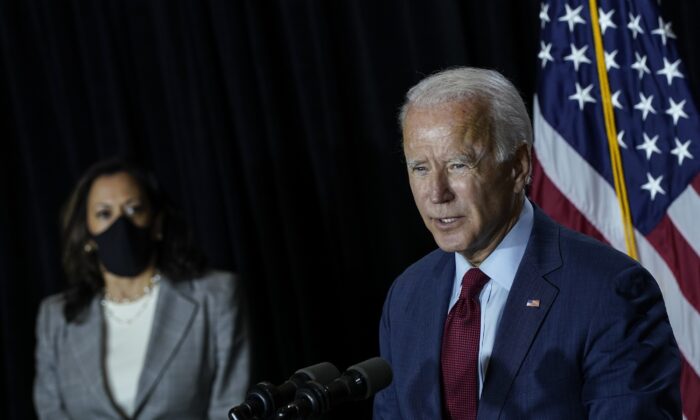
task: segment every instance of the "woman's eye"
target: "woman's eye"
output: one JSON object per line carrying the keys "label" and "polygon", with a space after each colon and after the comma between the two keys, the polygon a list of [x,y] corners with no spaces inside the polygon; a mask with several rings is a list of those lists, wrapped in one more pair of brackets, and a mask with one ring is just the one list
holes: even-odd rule
{"label": "woman's eye", "polygon": [[143,210],[143,206],[139,204],[128,206],[125,209],[125,213],[130,216],[132,216],[141,213]]}
{"label": "woman's eye", "polygon": [[111,216],[111,211],[107,209],[97,210],[96,217],[99,219],[109,219]]}

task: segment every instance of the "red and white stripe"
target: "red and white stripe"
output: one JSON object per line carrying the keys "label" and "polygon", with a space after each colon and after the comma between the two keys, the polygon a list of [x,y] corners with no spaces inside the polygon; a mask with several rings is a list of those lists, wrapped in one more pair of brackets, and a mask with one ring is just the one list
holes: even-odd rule
{"label": "red and white stripe", "polygon": [[[691,419],[700,419],[700,219],[700,174],[672,204],[663,220],[646,236],[635,230],[635,234],[640,262],[656,278],[663,294],[670,322],[683,357],[683,371],[681,382],[685,416]],[[542,117],[537,97],[535,97],[533,115],[536,142],[534,146],[536,156],[533,173],[533,199],[552,217],[570,227],[601,239],[624,252],[626,247],[620,210],[614,189],[567,141]]]}

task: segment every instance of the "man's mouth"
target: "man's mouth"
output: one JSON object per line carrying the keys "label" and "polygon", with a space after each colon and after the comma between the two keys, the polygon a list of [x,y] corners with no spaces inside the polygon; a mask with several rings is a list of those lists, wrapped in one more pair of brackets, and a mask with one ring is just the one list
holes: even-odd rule
{"label": "man's mouth", "polygon": [[462,217],[460,216],[451,216],[453,217],[433,218],[433,220],[437,222],[439,226],[448,227],[453,224],[457,223],[458,221],[462,219]]}
{"label": "man's mouth", "polygon": [[447,224],[451,223],[457,220],[459,218],[455,217],[450,217],[448,218],[439,218],[438,221],[442,223]]}

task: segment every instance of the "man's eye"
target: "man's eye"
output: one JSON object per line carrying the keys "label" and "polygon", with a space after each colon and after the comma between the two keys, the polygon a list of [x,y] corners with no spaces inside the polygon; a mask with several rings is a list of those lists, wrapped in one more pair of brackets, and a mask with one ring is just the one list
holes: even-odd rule
{"label": "man's eye", "polygon": [[467,165],[463,163],[454,163],[450,165],[450,169],[457,170],[459,170],[467,168]]}
{"label": "man's eye", "polygon": [[412,172],[419,174],[422,174],[427,172],[427,167],[423,166],[415,166],[411,168]]}

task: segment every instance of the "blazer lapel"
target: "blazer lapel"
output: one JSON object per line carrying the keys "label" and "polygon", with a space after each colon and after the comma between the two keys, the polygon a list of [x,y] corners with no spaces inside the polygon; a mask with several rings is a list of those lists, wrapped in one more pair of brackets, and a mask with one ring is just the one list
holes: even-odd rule
{"label": "blazer lapel", "polygon": [[190,327],[197,309],[197,304],[180,292],[177,288],[188,287],[190,283],[181,283],[174,285],[164,277],[160,283],[160,293],[155,313],[146,356],[138,387],[135,404],[135,416],[140,411],[171,360]]}
{"label": "blazer lapel", "polygon": [[70,323],[67,334],[76,369],[82,377],[82,383],[86,384],[96,401],[104,407],[110,407],[116,410],[107,390],[106,379],[104,367],[104,321],[98,298],[94,298],[89,306],[85,315],[85,320],[81,323]]}
{"label": "blazer lapel", "polygon": [[410,303],[407,311],[416,323],[417,333],[424,339],[423,344],[409,350],[412,354],[411,359],[418,361],[429,361],[429,363],[420,365],[415,385],[411,390],[411,400],[410,405],[427,417],[434,418],[440,418],[442,409],[442,398],[440,370],[440,355],[444,324],[447,314],[455,270],[454,255],[450,253],[443,253],[435,265],[422,280],[426,282],[424,287],[417,287],[418,293]]}
{"label": "blazer lapel", "polygon": [[[545,275],[561,266],[558,239],[559,235],[558,228],[535,207],[535,219],[532,235],[507,300],[498,330],[479,405],[479,419],[487,419],[498,418],[506,397],[522,363],[539,329],[558,293],[558,289],[545,279]],[[539,299],[539,307],[527,307],[528,299]]]}

